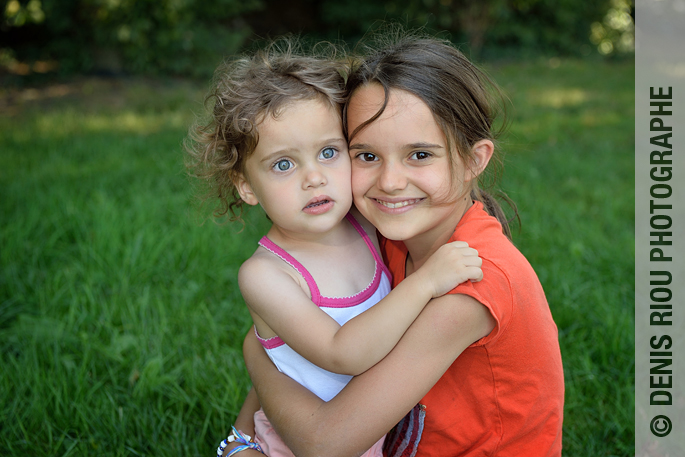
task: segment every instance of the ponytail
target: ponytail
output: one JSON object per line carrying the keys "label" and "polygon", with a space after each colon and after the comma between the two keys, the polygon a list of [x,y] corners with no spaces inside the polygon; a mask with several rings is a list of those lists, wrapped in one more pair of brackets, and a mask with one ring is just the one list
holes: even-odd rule
{"label": "ponytail", "polygon": [[515,203],[503,192],[499,191],[497,197],[505,201],[513,211],[514,215],[510,218],[507,217],[498,200],[494,196],[479,188],[475,188],[471,193],[472,200],[481,202],[489,215],[495,217],[502,226],[502,230],[505,235],[511,241],[513,241],[511,233],[510,222],[515,219],[520,227],[520,217]]}

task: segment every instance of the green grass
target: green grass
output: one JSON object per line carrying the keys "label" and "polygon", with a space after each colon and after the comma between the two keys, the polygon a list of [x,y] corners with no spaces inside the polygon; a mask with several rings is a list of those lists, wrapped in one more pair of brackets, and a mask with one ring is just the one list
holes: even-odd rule
{"label": "green grass", "polygon": [[511,130],[503,145],[508,152],[502,186],[517,203],[523,223],[515,241],[537,272],[545,289],[559,331],[566,386],[564,429],[564,456],[633,456],[634,452],[634,77],[632,62],[611,65],[564,61],[558,68],[535,65],[516,65],[491,70],[511,98],[513,106]]}
{"label": "green grass", "polygon": [[[251,253],[268,224],[257,212],[249,213],[246,227],[200,222],[183,169],[182,141],[194,110],[199,112],[203,90],[188,83],[129,80],[114,84],[95,80],[69,86],[66,95],[25,102],[0,112],[0,428],[0,455],[80,456],[85,455],[210,456],[236,415],[249,385],[239,347],[251,323],[237,290],[236,275],[240,263]],[[633,456],[634,366],[633,64],[564,61],[555,69],[545,62],[494,66],[488,69],[512,99],[511,128],[501,144],[507,154],[502,188],[517,202],[523,223],[514,240],[538,271],[559,329],[566,381],[564,456]]]}

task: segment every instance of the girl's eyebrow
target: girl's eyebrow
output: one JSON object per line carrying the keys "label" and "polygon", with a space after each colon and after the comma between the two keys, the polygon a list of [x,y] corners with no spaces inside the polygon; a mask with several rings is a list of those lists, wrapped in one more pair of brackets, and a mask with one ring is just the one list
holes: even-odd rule
{"label": "girl's eyebrow", "polygon": [[408,144],[402,149],[441,149],[445,148],[442,145],[424,142],[419,142],[415,143]]}
{"label": "girl's eyebrow", "polygon": [[[414,143],[408,144],[402,147],[402,149],[408,149],[406,150],[417,149],[441,149],[445,148],[442,145],[425,142],[418,142]],[[350,150],[373,149],[370,144],[362,143],[351,144],[348,148]]]}
{"label": "girl's eyebrow", "polygon": [[348,146],[348,149],[351,150],[367,149],[371,149],[371,145],[364,143],[356,143]]}

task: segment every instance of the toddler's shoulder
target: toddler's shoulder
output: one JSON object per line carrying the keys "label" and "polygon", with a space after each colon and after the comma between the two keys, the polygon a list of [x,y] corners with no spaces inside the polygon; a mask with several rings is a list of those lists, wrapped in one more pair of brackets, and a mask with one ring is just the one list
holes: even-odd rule
{"label": "toddler's shoulder", "polygon": [[376,249],[380,251],[379,239],[378,239],[376,227],[372,224],[361,214],[357,208],[353,205],[350,210],[350,213],[353,217],[360,225],[362,227],[373,243],[375,245]]}
{"label": "toddler's shoulder", "polygon": [[251,289],[258,288],[263,288],[266,283],[274,284],[283,281],[290,281],[294,280],[299,284],[300,277],[296,272],[293,267],[274,254],[261,247],[260,247],[240,266],[238,274],[238,281],[242,294]]}
{"label": "toddler's shoulder", "polygon": [[353,205],[350,209],[350,213],[354,218],[364,229],[372,238],[376,238],[376,228],[361,214],[357,208]]}

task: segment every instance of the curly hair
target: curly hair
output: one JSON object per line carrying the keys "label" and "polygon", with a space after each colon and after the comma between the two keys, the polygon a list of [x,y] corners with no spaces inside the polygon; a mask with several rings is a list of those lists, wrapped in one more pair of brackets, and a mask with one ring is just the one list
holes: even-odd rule
{"label": "curly hair", "polygon": [[304,46],[296,39],[288,37],[275,40],[263,49],[249,55],[237,56],[219,66],[215,72],[210,92],[205,101],[205,108],[210,104],[211,114],[208,122],[197,121],[192,127],[184,143],[187,154],[186,166],[190,175],[199,178],[206,188],[202,202],[218,197],[219,205],[214,212],[215,218],[229,214],[229,220],[241,220],[243,204],[234,185],[235,181],[244,171],[245,160],[256,150],[259,139],[258,125],[268,116],[278,117],[284,108],[291,102],[316,99],[329,104],[340,114],[345,93],[344,80],[347,65],[343,59],[337,59],[338,50],[331,43],[319,43],[306,52]]}

